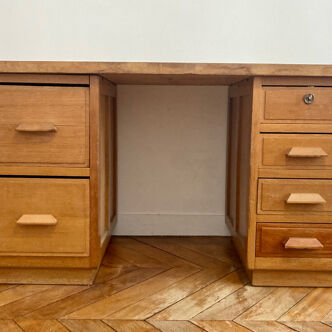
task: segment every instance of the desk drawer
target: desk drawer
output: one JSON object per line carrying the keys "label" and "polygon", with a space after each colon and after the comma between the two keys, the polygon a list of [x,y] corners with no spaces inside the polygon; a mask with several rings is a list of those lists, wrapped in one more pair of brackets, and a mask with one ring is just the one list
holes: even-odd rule
{"label": "desk drawer", "polygon": [[262,164],[263,167],[279,166],[287,168],[312,168],[317,169],[328,168],[332,168],[332,135],[324,134],[262,134],[263,141]]}
{"label": "desk drawer", "polygon": [[332,212],[332,180],[308,180],[286,179],[259,179],[258,198],[258,205],[257,210],[258,214],[322,214],[327,215]]}
{"label": "desk drawer", "polygon": [[332,120],[332,88],[326,87],[327,88],[309,87],[264,87],[265,95],[265,106],[264,119],[268,121],[271,120],[298,120],[302,121],[313,120]]}
{"label": "desk drawer", "polygon": [[258,223],[257,226],[256,257],[332,257],[332,225],[324,224],[318,224],[312,225],[308,224],[304,224]]}
{"label": "desk drawer", "polygon": [[24,164],[38,166],[64,166],[87,167],[89,163],[88,155],[89,151],[88,114],[88,105],[89,91],[88,87],[24,86],[5,85],[0,87],[0,163],[11,165]]}
{"label": "desk drawer", "polygon": [[0,255],[51,256],[88,256],[89,252],[89,179],[63,179],[29,178],[0,178]]}

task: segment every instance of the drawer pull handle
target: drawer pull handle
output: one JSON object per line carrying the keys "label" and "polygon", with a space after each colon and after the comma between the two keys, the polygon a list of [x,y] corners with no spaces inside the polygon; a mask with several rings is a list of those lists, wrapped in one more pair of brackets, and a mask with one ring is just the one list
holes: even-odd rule
{"label": "drawer pull handle", "polygon": [[320,249],[324,248],[323,244],[316,238],[304,238],[294,237],[290,237],[285,243],[284,245],[285,249]]}
{"label": "drawer pull handle", "polygon": [[35,215],[25,214],[27,215],[22,215],[17,221],[16,223],[19,225],[46,226],[50,226],[55,225],[57,224],[57,220],[54,216],[50,215]]}
{"label": "drawer pull handle", "polygon": [[318,147],[292,147],[288,153],[287,152],[287,157],[298,158],[316,158],[323,157],[328,155],[322,148]]}
{"label": "drawer pull handle", "polygon": [[16,127],[16,131],[23,132],[55,132],[57,131],[57,127],[52,123],[21,123]]}
{"label": "drawer pull handle", "polygon": [[307,104],[311,104],[313,103],[315,98],[314,99],[314,94],[308,93],[310,94],[305,94],[303,98],[304,103]]}
{"label": "drawer pull handle", "polygon": [[326,201],[320,194],[316,193],[291,193],[286,201],[287,204],[321,204],[326,203]]}

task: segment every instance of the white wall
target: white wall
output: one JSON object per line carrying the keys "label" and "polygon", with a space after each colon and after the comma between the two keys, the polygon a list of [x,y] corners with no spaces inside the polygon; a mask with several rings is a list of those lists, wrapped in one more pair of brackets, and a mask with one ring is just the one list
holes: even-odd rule
{"label": "white wall", "polygon": [[313,63],[332,64],[332,0],[134,0],[0,0],[0,60],[67,60],[134,61],[223,62]]}
{"label": "white wall", "polygon": [[193,235],[228,235],[224,221],[226,133],[226,115],[228,88],[220,86],[214,87],[169,86],[118,86],[118,158],[119,162],[118,175],[118,222],[115,230],[115,234],[151,234],[174,235],[180,234]]}

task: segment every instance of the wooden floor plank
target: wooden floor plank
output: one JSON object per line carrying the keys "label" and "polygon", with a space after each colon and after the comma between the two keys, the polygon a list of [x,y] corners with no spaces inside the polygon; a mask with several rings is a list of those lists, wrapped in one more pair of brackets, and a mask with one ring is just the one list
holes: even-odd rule
{"label": "wooden floor plank", "polygon": [[227,269],[211,269],[200,271],[180,281],[175,283],[169,287],[147,297],[138,302],[108,316],[111,319],[129,319],[144,320],[195,292],[226,275],[231,271],[231,266]]}
{"label": "wooden floor plank", "polygon": [[[122,247],[123,246],[130,249],[139,251],[145,255],[149,257],[153,258],[162,263],[163,265],[172,267],[183,266],[188,264],[192,266],[197,266],[197,265],[173,254],[159,249],[144,242],[144,237],[127,238],[119,237],[115,237],[115,244]],[[154,237],[161,240],[161,242],[165,242],[165,237]]]}
{"label": "wooden floor plank", "polygon": [[69,296],[80,292],[88,288],[88,286],[54,286],[48,289],[23,298],[16,301],[0,307],[0,319],[15,319],[21,316],[25,315],[49,304],[60,300]]}
{"label": "wooden floor plank", "polygon": [[233,246],[232,241],[230,237],[220,237],[217,239],[210,239],[210,237],[181,237],[177,239],[179,244],[182,246],[202,254],[205,256],[209,256],[213,258],[240,268],[241,262]]}
{"label": "wooden floor plank", "polygon": [[197,292],[187,297],[153,316],[151,319],[156,320],[189,320],[227,296],[244,286],[248,281],[246,276],[242,270],[238,270],[229,274],[225,277],[214,282]]}
{"label": "wooden floor plank", "polygon": [[332,308],[322,319],[322,321],[331,322],[332,322]]}
{"label": "wooden floor plank", "polygon": [[200,332],[204,331],[204,330],[196,325],[195,325],[188,321],[159,321],[149,320],[150,323],[161,331],[164,332]]}
{"label": "wooden floor plank", "polygon": [[115,331],[112,327],[100,320],[93,320],[89,319],[81,320],[66,320],[64,319],[59,321],[72,332],[113,332]]}
{"label": "wooden floor plank", "polygon": [[327,332],[332,331],[332,327],[329,326],[320,322],[292,322],[288,321],[290,322],[280,322],[282,323],[295,330],[295,331],[304,332]]}
{"label": "wooden floor plank", "polygon": [[1,292],[10,288],[17,287],[17,285],[11,284],[1,284],[0,287],[0,292]]}
{"label": "wooden floor plank", "polygon": [[224,320],[193,320],[191,322],[207,331],[208,332],[249,332],[250,330],[232,321],[228,320],[222,321]]}
{"label": "wooden floor plank", "polygon": [[238,322],[238,324],[243,326],[254,332],[294,332],[294,330],[278,322],[274,321],[254,321],[242,320],[244,321]]}
{"label": "wooden floor plank", "polygon": [[163,269],[157,268],[148,268],[146,269],[139,269],[128,273],[103,284],[92,287],[80,293],[68,297],[60,301],[53,303],[31,313],[26,316],[27,318],[36,319],[55,319],[60,318],[68,314],[92,303],[94,303],[106,297],[128,288],[163,272]]}
{"label": "wooden floor plank", "polygon": [[152,294],[157,292],[190,275],[198,271],[197,269],[192,267],[180,267],[178,268],[173,268],[167,271],[118,293],[95,303],[87,306],[68,315],[64,318],[73,319],[85,319],[89,317],[95,319],[103,319],[115,312],[120,310]]}
{"label": "wooden floor plank", "polygon": [[321,322],[330,327],[332,327],[332,321],[323,321]]}
{"label": "wooden floor plank", "polygon": [[56,320],[38,320],[22,319],[17,322],[20,327],[26,332],[69,332],[70,330],[68,329]]}
{"label": "wooden floor plank", "polygon": [[301,301],[292,308],[279,319],[281,321],[320,321],[331,311],[332,307],[332,288],[318,288],[313,291]]}
{"label": "wooden floor plank", "polygon": [[[166,267],[164,266],[166,265],[155,259],[144,254],[138,250],[130,249],[124,246],[118,246],[112,243],[110,245],[110,251],[117,255],[119,257],[126,260],[130,263],[136,265],[134,266],[143,267]],[[171,267],[172,266],[165,266],[167,267]]]}
{"label": "wooden floor plank", "polygon": [[182,246],[177,242],[176,238],[168,237],[164,238],[161,242],[157,237],[146,237],[148,238],[143,238],[144,242],[149,244],[155,247],[173,254],[194,264],[207,268],[219,268],[222,264],[229,265],[229,264],[221,262],[220,260],[202,254]]}
{"label": "wooden floor plank", "polygon": [[223,320],[228,321],[233,320],[239,316],[244,312],[260,301],[271,293],[275,288],[271,287],[254,287],[250,285],[246,285],[234,293],[228,296],[209,308],[193,318],[196,320]]}
{"label": "wooden floor plank", "polygon": [[145,321],[131,320],[103,320],[104,322],[113,328],[118,332],[155,332],[160,331],[160,330]]}
{"label": "wooden floor plank", "polygon": [[138,269],[138,268],[134,266],[127,267],[121,268],[123,267],[110,267],[103,265],[101,265],[95,279],[94,284],[101,284],[125,274]]}
{"label": "wooden floor plank", "polygon": [[[110,244],[104,256],[102,261],[102,265],[113,268],[128,268],[134,266],[136,266],[135,265],[124,259],[117,256],[113,251],[110,242]],[[114,242],[114,241],[113,237],[111,241]]]}
{"label": "wooden floor plank", "polygon": [[9,303],[16,301],[20,299],[37,293],[51,288],[54,286],[44,285],[21,285],[17,287],[10,288],[0,293],[0,307]]}
{"label": "wooden floor plank", "polygon": [[[3,332],[21,332],[23,331],[17,324],[14,320],[0,320],[0,331]],[[25,331],[28,332],[30,331]]]}
{"label": "wooden floor plank", "polygon": [[312,290],[309,288],[288,288],[278,288],[273,291],[266,297],[253,306],[248,310],[241,315],[238,319],[241,320],[252,320],[271,321],[276,320],[284,314]]}

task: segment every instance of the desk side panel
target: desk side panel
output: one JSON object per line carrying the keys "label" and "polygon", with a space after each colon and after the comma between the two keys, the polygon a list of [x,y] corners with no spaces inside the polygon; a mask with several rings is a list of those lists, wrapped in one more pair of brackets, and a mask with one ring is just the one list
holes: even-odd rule
{"label": "desk side panel", "polygon": [[248,256],[248,235],[250,215],[249,200],[251,185],[251,147],[252,125],[252,92],[253,80],[246,80],[230,87],[228,119],[228,144],[227,167],[226,216],[227,223],[233,238],[234,243],[241,258],[246,268],[250,268],[250,260]]}
{"label": "desk side panel", "polygon": [[91,162],[90,177],[90,187],[91,223],[90,227],[91,235],[91,267],[97,267],[100,263],[103,255],[107,247],[114,224],[116,209],[116,87],[107,80],[95,75],[90,75],[90,106],[91,110],[90,123],[91,134],[90,137],[90,158]]}

